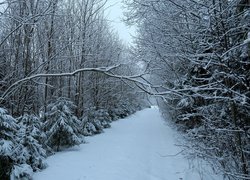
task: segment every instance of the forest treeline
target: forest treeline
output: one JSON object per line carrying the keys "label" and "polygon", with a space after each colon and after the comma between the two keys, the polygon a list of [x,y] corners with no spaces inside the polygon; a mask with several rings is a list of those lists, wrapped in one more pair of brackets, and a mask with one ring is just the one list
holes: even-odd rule
{"label": "forest treeline", "polygon": [[250,0],[124,0],[127,10],[125,21],[129,24],[136,24],[138,28],[134,46],[130,49],[122,44],[119,39],[111,30],[108,22],[103,15],[105,0],[4,0],[0,4],[0,67],[0,179],[6,179],[10,177],[20,178],[24,176],[29,177],[31,172],[44,168],[43,159],[49,154],[59,150],[82,142],[82,136],[100,133],[111,121],[130,114],[144,105],[142,91],[146,92],[157,97],[161,111],[182,131],[187,143],[183,144],[189,156],[201,158],[209,162],[217,173],[222,173],[226,179],[235,180],[245,180],[250,179]]}
{"label": "forest treeline", "polygon": [[132,0],[125,0],[127,8],[127,24],[138,24],[138,31],[134,53],[139,60],[149,67],[151,76],[151,86],[154,90],[153,94],[160,98],[160,109],[169,118],[183,131],[188,143],[183,145],[192,157],[200,157],[210,162],[216,172],[222,173],[226,178],[235,180],[250,179],[250,0],[244,0]]}
{"label": "forest treeline", "polygon": [[[130,82],[113,77],[123,75],[129,76],[138,71],[126,46],[119,40],[118,35],[114,33],[104,15],[106,1],[101,0],[6,0],[0,2],[0,180],[29,178],[30,180],[33,172],[45,168],[44,159],[55,151],[82,143],[85,136],[101,133],[103,128],[108,128],[111,121],[124,117],[141,108],[145,103],[141,101],[143,94]],[[108,76],[103,72],[109,72]]]}

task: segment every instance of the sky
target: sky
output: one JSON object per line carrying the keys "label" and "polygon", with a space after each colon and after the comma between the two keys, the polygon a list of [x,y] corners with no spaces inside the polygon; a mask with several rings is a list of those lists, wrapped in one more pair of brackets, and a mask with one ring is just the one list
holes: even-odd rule
{"label": "sky", "polygon": [[122,0],[108,0],[106,7],[105,15],[110,22],[111,23],[111,27],[115,30],[114,31],[118,33],[120,38],[121,39],[125,42],[124,43],[132,44],[133,39],[132,36],[135,36],[135,27],[130,27],[126,26],[124,22],[122,22],[124,8],[123,7]]}
{"label": "sky", "polygon": [[[135,36],[136,32],[135,27],[130,27],[126,26],[124,22],[122,22],[122,18],[124,18],[123,12],[124,10],[122,0],[108,0],[106,4],[106,9],[105,14],[106,18],[110,21],[111,27],[116,32],[117,32],[121,40],[123,40],[124,43],[128,44],[132,44],[133,40],[132,36]],[[0,3],[4,1],[5,0],[0,0]]]}

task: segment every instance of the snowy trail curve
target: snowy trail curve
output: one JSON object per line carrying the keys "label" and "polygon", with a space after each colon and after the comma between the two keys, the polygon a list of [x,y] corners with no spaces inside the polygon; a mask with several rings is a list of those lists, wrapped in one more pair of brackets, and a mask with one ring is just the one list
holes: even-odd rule
{"label": "snowy trail curve", "polygon": [[151,108],[140,111],[129,117],[112,123],[112,127],[105,130],[105,133],[95,136],[86,138],[87,143],[86,143],[67,151],[58,153],[55,155],[48,158],[47,161],[49,167],[41,172],[35,173],[34,176],[34,180],[201,180],[199,173],[193,170],[186,159],[180,154],[176,156],[165,156],[168,155],[174,155],[181,151],[179,147],[175,146],[175,132],[169,127],[165,125],[157,108]]}

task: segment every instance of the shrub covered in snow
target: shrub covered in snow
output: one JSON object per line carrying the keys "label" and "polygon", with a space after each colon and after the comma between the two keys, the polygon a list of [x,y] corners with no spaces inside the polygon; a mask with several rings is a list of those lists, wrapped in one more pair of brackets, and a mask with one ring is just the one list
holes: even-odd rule
{"label": "shrub covered in snow", "polygon": [[140,110],[145,107],[148,107],[146,103],[136,102],[135,103],[136,99],[127,98],[126,100],[118,103],[113,107],[109,108],[109,110],[108,111],[112,119],[112,120],[116,120],[122,118],[124,118],[131,114],[135,113],[136,111]]}
{"label": "shrub covered in snow", "polygon": [[98,133],[97,132],[97,131],[95,127],[92,122],[89,122],[87,118],[84,118],[83,121],[83,134],[86,136],[90,136]]}
{"label": "shrub covered in snow", "polygon": [[110,126],[111,121],[112,121],[110,116],[107,110],[103,109],[97,109],[94,107],[90,108],[89,108],[85,115],[82,119],[83,125],[83,129],[84,135],[90,135],[97,134],[103,132],[104,127],[105,128],[109,128]]}
{"label": "shrub covered in snow", "polygon": [[91,107],[93,108],[89,108],[87,112],[86,112],[82,118],[83,130],[84,135],[86,136],[90,136],[96,134],[102,133],[104,128],[106,128],[110,127],[111,118],[110,117],[107,111],[103,109],[98,109],[97,111],[95,107]]}
{"label": "shrub covered in snow", "polygon": [[83,142],[83,140],[80,129],[80,125],[81,123],[76,116],[73,115],[73,110],[75,106],[72,102],[65,98],[59,98],[59,99],[55,101],[55,102],[48,105],[48,110],[46,114],[45,115],[46,119],[45,126],[45,130],[47,137],[47,142],[50,147],[57,151],[64,147],[70,147],[76,145],[78,145]]}
{"label": "shrub covered in snow", "polygon": [[110,124],[112,121],[110,116],[107,110],[103,109],[96,109],[98,110],[94,110],[89,113],[88,118],[94,120],[93,122],[95,122],[93,123],[97,125],[95,126],[99,126],[103,128],[109,128],[110,126],[109,122]]}

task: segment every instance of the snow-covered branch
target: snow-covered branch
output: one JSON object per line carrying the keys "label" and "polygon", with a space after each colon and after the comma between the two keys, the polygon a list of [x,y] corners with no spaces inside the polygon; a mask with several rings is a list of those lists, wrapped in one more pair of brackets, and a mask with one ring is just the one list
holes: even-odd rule
{"label": "snow-covered branch", "polygon": [[19,80],[14,83],[10,86],[8,88],[5,92],[1,97],[1,99],[3,99],[8,95],[9,91],[11,91],[14,87],[19,86],[26,82],[37,78],[54,77],[61,77],[74,76],[79,73],[82,72],[92,71],[93,72],[99,72],[104,73],[116,68],[120,66],[121,65],[118,65],[109,67],[89,68],[86,68],[78,69],[75,71],[67,73],[63,73],[47,74],[38,74],[27,77]]}

